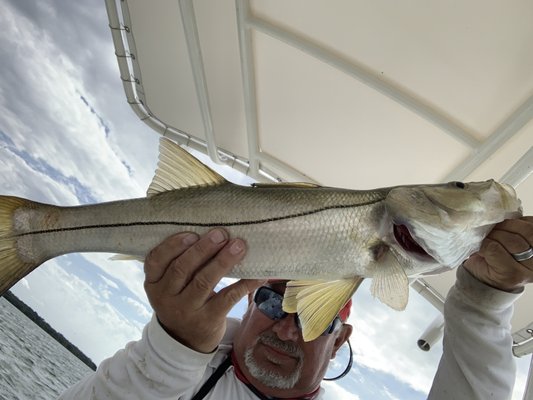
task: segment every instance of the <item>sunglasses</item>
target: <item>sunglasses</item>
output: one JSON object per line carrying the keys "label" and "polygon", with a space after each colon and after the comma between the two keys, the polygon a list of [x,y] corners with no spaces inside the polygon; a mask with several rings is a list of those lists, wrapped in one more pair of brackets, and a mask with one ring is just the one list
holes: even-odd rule
{"label": "sunglasses", "polygon": [[[282,310],[283,295],[275,291],[269,287],[263,286],[258,288],[254,296],[254,302],[259,310],[270,319],[276,321],[280,320],[288,316],[289,314]],[[337,315],[321,335],[322,336],[328,335],[336,331],[343,323]],[[298,328],[301,332],[301,324],[297,314],[294,314],[295,321]]]}

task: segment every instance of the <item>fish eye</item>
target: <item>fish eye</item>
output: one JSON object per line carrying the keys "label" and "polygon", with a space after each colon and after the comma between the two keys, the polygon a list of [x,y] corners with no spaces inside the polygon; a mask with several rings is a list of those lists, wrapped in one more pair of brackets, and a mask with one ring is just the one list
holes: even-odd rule
{"label": "fish eye", "polygon": [[461,189],[465,189],[466,188],[466,184],[462,182],[458,181],[454,181],[453,183],[452,181],[452,185],[453,185],[457,188]]}

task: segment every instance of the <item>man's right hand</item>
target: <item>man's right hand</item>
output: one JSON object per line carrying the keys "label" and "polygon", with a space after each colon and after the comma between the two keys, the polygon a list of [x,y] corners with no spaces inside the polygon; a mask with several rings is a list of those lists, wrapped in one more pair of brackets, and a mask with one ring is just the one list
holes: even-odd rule
{"label": "man's right hand", "polygon": [[201,236],[191,233],[184,232],[169,237],[151,251],[146,258],[144,268],[146,276],[144,286],[149,300],[162,326],[172,337],[193,350],[204,353],[214,352],[223,337],[226,327],[226,315],[240,299],[260,286],[264,281],[252,280],[241,280],[217,292],[213,291],[221,279],[229,273],[231,269],[243,259],[246,252],[246,245],[242,239],[229,239],[228,233],[222,229],[216,228]]}

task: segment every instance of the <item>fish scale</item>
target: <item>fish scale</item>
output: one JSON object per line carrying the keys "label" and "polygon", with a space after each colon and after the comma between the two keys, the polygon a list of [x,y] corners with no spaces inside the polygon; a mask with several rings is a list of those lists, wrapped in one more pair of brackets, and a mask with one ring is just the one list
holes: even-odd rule
{"label": "fish scale", "polygon": [[[25,262],[39,264],[50,258],[73,252],[110,252],[143,256],[166,237],[179,231],[191,231],[201,234],[215,226],[225,227],[233,237],[244,237],[251,250],[249,256],[233,271],[233,276],[249,278],[268,278],[270,273],[262,272],[267,268],[280,276],[292,279],[315,277],[323,278],[330,277],[339,278],[365,274],[364,269],[355,268],[354,260],[365,257],[369,250],[364,244],[370,237],[368,231],[377,231],[370,217],[374,208],[382,208],[381,202],[386,192],[374,193],[288,188],[247,188],[227,183],[214,192],[208,188],[192,188],[164,193],[148,198],[64,208],[44,205],[38,208],[20,208],[15,213],[15,220],[32,221],[30,226],[15,226],[14,233],[19,251]],[[332,272],[328,266],[334,259],[336,267]],[[239,206],[235,207],[233,198],[240,198]]]}

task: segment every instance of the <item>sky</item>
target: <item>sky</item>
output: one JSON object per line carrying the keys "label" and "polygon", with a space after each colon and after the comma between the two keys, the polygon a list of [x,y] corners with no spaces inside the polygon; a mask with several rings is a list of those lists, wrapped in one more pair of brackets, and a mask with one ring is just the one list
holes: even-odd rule
{"label": "sky", "polygon": [[[25,197],[37,201],[59,205],[77,205],[144,196],[157,164],[158,136],[136,116],[127,103],[120,79],[103,0],[75,2],[68,0],[0,0],[0,171],[0,193]],[[112,355],[129,341],[138,339],[144,326],[151,318],[151,309],[144,292],[142,264],[131,261],[109,261],[110,254],[71,254],[48,261],[15,286],[12,291],[97,363]],[[352,343],[354,351],[354,367],[343,380],[325,384],[328,399],[362,399],[385,400],[425,398],[443,348],[439,343],[429,352],[421,352],[415,341],[439,312],[412,290],[406,312],[395,312],[373,299],[365,282],[357,292],[350,321],[355,327]],[[521,359],[515,399],[520,399],[529,363]],[[329,375],[342,371],[347,360],[346,347],[333,363]],[[241,302],[230,314],[237,317],[242,314],[245,305]]]}

